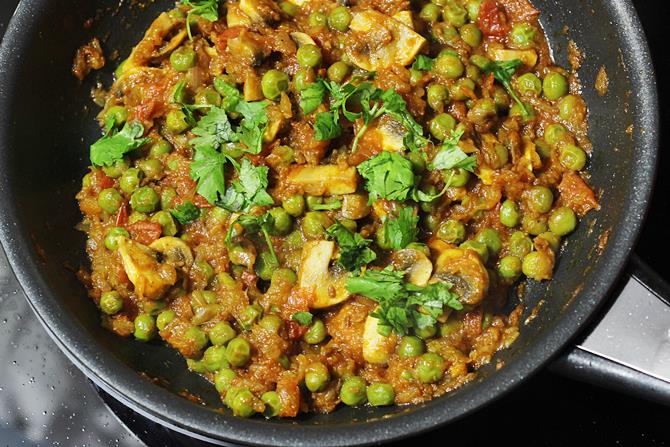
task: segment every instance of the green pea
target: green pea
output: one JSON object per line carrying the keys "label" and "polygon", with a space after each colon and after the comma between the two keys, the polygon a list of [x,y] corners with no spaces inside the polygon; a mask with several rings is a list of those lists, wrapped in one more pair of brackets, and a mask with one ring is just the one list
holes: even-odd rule
{"label": "green pea", "polygon": [[283,1],[279,3],[279,5],[280,9],[287,15],[290,17],[294,17],[298,14],[299,10],[298,6],[289,1]]}
{"label": "green pea", "polygon": [[542,90],[545,97],[550,100],[556,100],[562,97],[568,93],[568,83],[566,78],[561,74],[557,72],[549,72],[545,77],[542,83]]}
{"label": "green pea", "polygon": [[415,86],[421,81],[424,75],[424,71],[418,70],[414,68],[410,68],[409,71],[410,77],[409,82],[410,80],[410,85]]}
{"label": "green pea", "polygon": [[467,114],[469,120],[476,124],[484,125],[497,116],[497,108],[494,100],[490,98],[481,98],[474,102],[471,108]]}
{"label": "green pea", "polygon": [[443,45],[449,45],[454,44],[459,35],[457,29],[453,26],[446,22],[439,22],[432,25],[432,29],[431,36],[439,43]]}
{"label": "green pea", "polygon": [[415,357],[420,355],[425,352],[425,346],[423,342],[420,338],[413,336],[404,336],[401,340],[397,348],[397,352],[400,357]]}
{"label": "green pea", "polygon": [[488,248],[485,244],[475,240],[468,240],[464,242],[458,247],[465,249],[469,249],[477,253],[483,262],[486,263],[489,258],[489,252]]}
{"label": "green pea", "polygon": [[180,110],[172,110],[167,114],[165,123],[168,132],[174,135],[180,134],[187,130],[190,127],[186,119],[186,115]]}
{"label": "green pea", "polygon": [[289,87],[289,78],[287,74],[279,70],[271,69],[264,74],[262,78],[261,85],[262,91],[265,97],[272,100],[277,99],[281,93],[287,91]]}
{"label": "green pea", "polygon": [[448,243],[453,244],[458,244],[462,242],[465,237],[466,231],[465,227],[463,223],[457,220],[449,219],[449,220],[442,222],[438,228],[437,237],[442,240]]}
{"label": "green pea", "polygon": [[348,406],[355,406],[364,404],[367,398],[366,391],[366,383],[364,379],[358,376],[352,376],[345,379],[345,380],[340,390],[339,396],[341,401]]}
{"label": "green pea", "polygon": [[523,102],[525,109],[525,113],[522,109],[518,102],[514,102],[511,107],[509,111],[509,116],[521,118],[523,122],[528,122],[535,118],[535,113],[533,107],[528,102]]}
{"label": "green pea", "polygon": [[125,171],[121,176],[119,180],[119,186],[122,191],[129,194],[139,187],[143,176],[142,172],[137,168],[130,168]]}
{"label": "green pea", "polygon": [[281,236],[285,235],[289,233],[292,227],[293,221],[290,215],[284,208],[276,207],[277,208],[272,208],[269,212],[273,219],[273,223],[270,229],[269,233],[275,236]]}
{"label": "green pea", "polygon": [[432,119],[429,123],[429,129],[432,136],[439,140],[444,140],[449,136],[456,125],[456,120],[450,114],[446,113],[440,113]]}
{"label": "green pea", "polygon": [[422,383],[436,383],[442,379],[445,370],[444,359],[439,355],[428,351],[419,358],[415,371],[418,378]]}
{"label": "green pea", "polygon": [[203,355],[203,362],[208,371],[215,372],[224,367],[228,367],[229,366],[226,360],[226,348],[222,346],[209,346],[205,351]]}
{"label": "green pea", "polygon": [[321,50],[317,45],[312,44],[308,44],[300,47],[297,52],[296,56],[299,64],[305,67],[316,67],[321,64],[322,59],[322,55]]}
{"label": "green pea", "polygon": [[468,0],[465,5],[465,7],[468,13],[468,16],[471,22],[476,22],[481,4],[482,0]]}
{"label": "green pea", "polygon": [[173,218],[169,212],[165,211],[158,211],[152,216],[151,221],[160,224],[162,231],[162,235],[167,236],[173,236],[177,234],[177,227],[175,222]]}
{"label": "green pea", "polygon": [[154,318],[148,314],[139,314],[134,321],[134,335],[137,340],[143,341],[147,341],[151,340],[154,336],[156,332],[156,326]]}
{"label": "green pea", "polygon": [[330,66],[327,71],[328,78],[333,81],[338,83],[342,83],[347,76],[349,75],[351,68],[348,64],[342,61],[337,61]]}
{"label": "green pea", "polygon": [[[203,260],[199,260],[195,262],[193,268],[194,272],[200,276],[204,277],[208,285],[214,277],[215,273],[212,267],[207,261]],[[156,213],[157,216],[160,212]]]}
{"label": "green pea", "polygon": [[240,337],[236,337],[229,341],[226,347],[226,360],[232,365],[238,367],[244,366],[249,360],[251,356],[251,346],[248,341]]}
{"label": "green pea", "polygon": [[566,95],[559,101],[558,106],[559,112],[559,116],[563,119],[570,122],[574,122],[578,121],[583,118],[583,106],[580,101],[578,97],[574,95]]}
{"label": "green pea", "polygon": [[424,172],[426,168],[426,163],[425,156],[422,154],[414,152],[409,153],[404,156],[412,163],[412,168],[415,173],[420,174]]}
{"label": "green pea", "polygon": [[128,223],[131,224],[141,221],[144,221],[148,219],[148,218],[147,214],[140,212],[136,211],[132,211],[129,217],[128,218]]}
{"label": "green pea", "polygon": [[261,307],[256,304],[246,306],[239,320],[240,326],[245,330],[250,330],[252,326],[261,316],[263,311]]}
{"label": "green pea", "polygon": [[475,87],[475,83],[471,79],[465,78],[460,78],[453,84],[449,90],[450,96],[453,100],[464,101],[470,98],[469,91],[474,91]]}
{"label": "green pea", "polygon": [[92,173],[88,172],[90,173],[85,174],[82,179],[82,188],[87,188],[91,186],[92,182]]}
{"label": "green pea", "polygon": [[114,72],[114,75],[117,80],[123,73],[125,65],[127,61],[127,59],[125,59],[118,65]]}
{"label": "green pea", "polygon": [[274,391],[268,391],[261,396],[261,400],[265,403],[265,407],[264,414],[268,418],[277,416],[281,413],[282,407],[282,403],[280,397],[278,393]]}
{"label": "green pea", "polygon": [[554,200],[552,191],[547,186],[534,186],[528,190],[527,195],[528,206],[536,213],[545,213],[550,211]]}
{"label": "green pea", "polygon": [[577,171],[583,169],[586,163],[586,154],[584,150],[577,146],[572,144],[564,144],[559,150],[559,158],[561,165],[570,170]]}
{"label": "green pea", "polygon": [[518,206],[513,200],[507,199],[502,204],[500,210],[500,222],[504,225],[508,227],[512,228],[518,225],[520,220],[520,216]]}
{"label": "green pea", "polygon": [[112,315],[118,313],[122,309],[123,305],[123,300],[121,296],[118,292],[114,291],[108,291],[101,294],[99,305],[100,309],[107,315]]}
{"label": "green pea", "polygon": [[305,385],[309,391],[314,392],[323,391],[327,386],[330,380],[330,374],[327,367],[322,362],[318,362],[310,365],[307,369],[304,380],[305,381]]}
{"label": "green pea", "polygon": [[321,12],[315,12],[311,13],[308,19],[309,26],[314,27],[324,27],[327,23],[328,18],[327,15]]}
{"label": "green pea", "polygon": [[159,331],[161,331],[165,329],[169,323],[173,321],[177,314],[172,310],[164,310],[157,316],[156,321],[156,325]]}
{"label": "green pea", "polygon": [[282,206],[289,215],[294,217],[298,217],[302,215],[305,209],[305,201],[303,195],[294,195],[287,198],[282,201]]}
{"label": "green pea", "polygon": [[180,72],[184,72],[195,66],[196,62],[196,54],[193,49],[188,47],[182,46],[173,51],[170,57],[170,62],[174,70]]}
{"label": "green pea", "polygon": [[303,336],[304,341],[309,344],[317,344],[321,342],[326,338],[327,332],[326,328],[322,320],[317,318],[313,321],[308,329]]}
{"label": "green pea", "polygon": [[438,75],[448,79],[455,79],[460,77],[464,71],[464,66],[457,54],[450,52],[442,52],[434,62],[433,69]]}
{"label": "green pea", "polygon": [[366,392],[367,399],[370,404],[374,406],[382,406],[393,405],[395,398],[395,393],[392,385],[385,383],[373,383],[367,387]]}
{"label": "green pea", "polygon": [[328,24],[331,28],[341,32],[345,32],[349,27],[349,25],[352,19],[352,16],[348,8],[344,6],[338,6],[332,10],[328,16]]}
{"label": "green pea", "polygon": [[106,110],[105,117],[105,123],[110,121],[113,123],[113,127],[118,128],[122,126],[126,122],[128,117],[128,113],[125,107],[121,106],[113,106]]}
{"label": "green pea", "polygon": [[301,226],[303,233],[308,239],[319,239],[324,233],[326,228],[328,228],[332,223],[331,219],[324,213],[316,211],[311,211],[306,213],[304,218],[302,219]]}
{"label": "green pea", "polygon": [[256,262],[254,267],[257,275],[263,280],[268,281],[271,279],[273,273],[279,266],[274,256],[269,251],[265,251],[260,253],[257,257]]}
{"label": "green pea", "polygon": [[546,222],[544,218],[538,217],[528,216],[524,216],[522,220],[522,229],[531,235],[538,235],[543,232],[547,231],[548,227]]}
{"label": "green pea", "polygon": [[393,248],[390,242],[386,239],[385,232],[385,225],[379,225],[376,230],[375,235],[375,242],[381,249],[386,250],[390,250]]}
{"label": "green pea", "polygon": [[545,128],[543,137],[546,142],[550,145],[556,145],[560,142],[562,142],[569,138],[570,136],[568,132],[563,125],[557,123],[549,125]]}
{"label": "green pea", "polygon": [[234,329],[226,322],[219,322],[209,330],[209,337],[213,345],[218,346],[223,346],[235,337],[236,333]]}
{"label": "green pea", "polygon": [[450,187],[462,187],[466,185],[469,180],[471,175],[469,171],[461,168],[457,168],[451,169],[444,170],[444,179],[448,183]]}
{"label": "green pea", "polygon": [[144,213],[149,213],[156,210],[160,202],[160,198],[156,191],[150,187],[146,186],[138,189],[131,195],[130,204],[132,209]]}
{"label": "green pea", "polygon": [[553,266],[553,262],[550,256],[543,252],[538,251],[534,251],[524,256],[522,264],[522,271],[527,277],[538,281],[551,278]]}
{"label": "green pea", "polygon": [[484,56],[476,54],[474,54],[469,58],[469,62],[481,70],[486,70],[491,62],[490,59]]}
{"label": "green pea", "polygon": [[414,334],[420,338],[424,340],[426,340],[435,336],[437,332],[437,327],[435,326],[427,326],[423,328],[418,328],[418,327],[414,329]]}
{"label": "green pea", "polygon": [[493,98],[496,105],[497,111],[502,112],[508,110],[510,105],[510,98],[506,90],[498,85],[494,86]]}
{"label": "green pea", "polygon": [[449,99],[449,93],[447,87],[436,83],[432,83],[428,85],[426,92],[428,105],[434,110],[438,112],[442,112],[444,110],[445,104]]}
{"label": "green pea", "polygon": [[111,251],[118,249],[118,237],[124,237],[129,238],[130,236],[129,232],[123,228],[119,227],[112,227],[108,232],[105,238],[104,243],[106,248]]}
{"label": "green pea", "polygon": [[462,27],[466,23],[467,17],[467,13],[466,9],[462,6],[455,0],[447,0],[443,10],[443,16],[444,20],[450,24],[455,27]]}
{"label": "green pea", "polygon": [[122,175],[125,170],[129,168],[129,161],[125,158],[121,158],[123,159],[116,160],[113,164],[109,166],[105,166],[102,168],[104,173],[109,177],[114,178],[118,178]]}
{"label": "green pea", "polygon": [[277,334],[283,326],[284,322],[280,316],[273,314],[269,314],[264,316],[259,322],[259,326],[260,326],[269,332]]}
{"label": "green pea", "polygon": [[164,171],[163,164],[160,160],[156,159],[146,159],[138,162],[137,165],[142,171],[145,177],[150,180],[157,180],[161,178]]}
{"label": "green pea", "polygon": [[542,82],[535,74],[531,73],[526,73],[516,78],[516,85],[518,92],[522,95],[530,95],[535,96],[539,95],[543,88]]}
{"label": "green pea", "polygon": [[215,387],[218,392],[222,394],[228,390],[231,386],[233,381],[237,376],[234,370],[227,368],[222,368],[215,373],[214,380]]}
{"label": "green pea", "polygon": [[440,17],[441,11],[440,7],[432,3],[428,3],[424,5],[419,14],[420,18],[430,23],[437,22]]}
{"label": "green pea", "polygon": [[489,252],[495,256],[501,251],[502,247],[502,242],[499,233],[495,230],[491,228],[485,228],[478,232],[475,238],[478,242],[483,243],[487,247]]}
{"label": "green pea", "polygon": [[198,373],[203,374],[207,373],[207,370],[202,361],[203,360],[197,360],[189,358],[186,359],[187,366],[189,370],[190,371]]}
{"label": "green pea", "polygon": [[514,47],[520,49],[527,49],[531,47],[535,38],[536,31],[533,26],[526,22],[517,22],[512,28],[509,35],[510,44]]}
{"label": "green pea", "polygon": [[162,210],[168,210],[173,208],[173,200],[177,197],[177,193],[175,189],[171,187],[164,187],[161,192],[160,205]]}
{"label": "green pea", "polygon": [[256,398],[250,390],[246,388],[230,388],[226,394],[226,403],[233,413],[234,416],[242,417],[246,418],[252,416],[256,412],[255,408]]}
{"label": "green pea", "polygon": [[515,279],[521,274],[522,268],[522,262],[517,256],[509,255],[500,259],[498,267],[498,271],[501,277],[507,279]]}
{"label": "green pea", "polygon": [[474,65],[468,64],[466,67],[465,71],[466,73],[466,77],[472,80],[472,81],[479,82],[481,78],[481,73],[479,68]]}
{"label": "green pea", "polygon": [[284,354],[281,354],[278,359],[278,363],[286,370],[290,369],[290,364],[291,364],[290,360],[288,356]]}
{"label": "green pea", "polygon": [[189,344],[193,347],[195,351],[201,351],[207,346],[208,342],[208,337],[206,333],[196,326],[192,326],[185,330],[184,338],[188,344]]}
{"label": "green pea", "polygon": [[462,40],[466,43],[472,47],[477,47],[481,42],[482,37],[482,33],[475,23],[470,23],[462,26],[459,31]]}
{"label": "green pea", "polygon": [[549,228],[551,232],[559,236],[564,236],[574,231],[577,221],[576,215],[572,209],[566,206],[555,209],[550,216],[548,222]]}
{"label": "green pea", "polygon": [[447,337],[452,335],[456,333],[463,328],[463,324],[460,320],[453,318],[449,318],[445,323],[441,324],[439,332],[441,337]]}
{"label": "green pea", "polygon": [[214,87],[205,87],[198,92],[195,97],[194,101],[196,105],[207,106],[215,106],[220,107],[222,100],[221,96]]}
{"label": "green pea", "polygon": [[560,244],[560,236],[550,231],[544,232],[538,235],[534,240],[534,244],[537,249],[541,249],[543,246],[547,246],[542,242],[546,242],[551,248],[554,252],[558,251]]}
{"label": "green pea", "polygon": [[120,208],[123,203],[123,198],[117,190],[113,188],[107,188],[99,192],[98,199],[98,204],[100,208],[106,212],[111,214],[115,212]]}
{"label": "green pea", "polygon": [[538,155],[543,159],[547,159],[551,157],[551,154],[552,150],[548,143],[542,139],[537,138],[539,139],[535,139],[534,144],[535,144]]}

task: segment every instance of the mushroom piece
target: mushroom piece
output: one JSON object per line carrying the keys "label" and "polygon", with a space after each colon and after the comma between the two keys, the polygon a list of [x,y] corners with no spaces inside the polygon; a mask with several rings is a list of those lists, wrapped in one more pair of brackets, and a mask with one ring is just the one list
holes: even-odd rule
{"label": "mushroom piece", "polygon": [[297,165],[292,167],[288,173],[288,181],[301,188],[304,193],[317,196],[328,195],[336,195],[351,194],[356,192],[358,180],[356,169],[355,167],[336,165],[320,165],[316,166],[302,165]]}
{"label": "mushroom piece", "polygon": [[489,52],[489,56],[496,61],[508,61],[517,59],[522,61],[527,68],[532,68],[536,65],[538,57],[536,51],[531,49],[529,50],[515,50],[503,48],[492,48]]}
{"label": "mushroom piece", "polygon": [[152,243],[149,247],[157,252],[162,254],[166,262],[176,268],[186,270],[190,268],[194,261],[194,258],[188,245],[181,239],[174,237],[162,237]]}
{"label": "mushroom piece", "polygon": [[118,251],[121,257],[122,263],[126,274],[135,287],[135,292],[140,299],[146,299],[153,300],[157,299],[171,287],[177,281],[177,274],[175,269],[171,264],[158,262],[155,251],[144,245],[121,236],[118,240]]}
{"label": "mushroom piece", "polygon": [[395,270],[405,271],[408,275],[408,281],[417,286],[425,286],[428,282],[433,271],[433,265],[426,255],[422,252],[416,249],[406,248],[401,250],[394,252],[392,257],[391,262]]}
{"label": "mushroom piece", "polygon": [[350,26],[351,32],[360,36],[350,41],[354,44],[347,46],[347,53],[352,62],[359,67],[368,71],[376,71],[394,65],[408,66],[426,43],[426,39],[404,23],[405,17],[401,15],[400,21],[372,9],[354,13]]}
{"label": "mushroom piece", "polygon": [[251,19],[254,23],[264,23],[280,20],[279,8],[275,3],[269,0],[240,0],[239,5],[239,9]]}
{"label": "mushroom piece", "polygon": [[362,350],[363,358],[370,363],[385,364],[394,350],[397,342],[397,337],[395,333],[392,333],[387,336],[380,334],[378,330],[379,319],[372,316],[368,315],[364,324]]}
{"label": "mushroom piece", "polygon": [[[475,305],[481,302],[484,298],[488,289],[489,283],[489,275],[487,270],[477,253],[469,249],[453,248],[447,244],[439,246],[439,254],[435,262],[435,270],[430,282],[442,280],[451,283],[453,286],[452,290],[458,294],[463,303],[471,305]],[[438,247],[436,244],[431,244],[431,248]]]}
{"label": "mushroom piece", "polygon": [[308,241],[303,247],[298,279],[298,283],[301,288],[314,290],[315,299],[311,307],[317,309],[329,307],[344,301],[350,297],[349,293],[346,287],[346,274],[340,274],[331,271],[330,266],[331,261],[335,252],[335,245],[334,241],[316,240],[314,241]]}
{"label": "mushroom piece", "polygon": [[310,45],[315,45],[315,41],[307,34],[302,32],[291,32],[290,35],[291,39],[300,47],[302,46],[312,44]]}

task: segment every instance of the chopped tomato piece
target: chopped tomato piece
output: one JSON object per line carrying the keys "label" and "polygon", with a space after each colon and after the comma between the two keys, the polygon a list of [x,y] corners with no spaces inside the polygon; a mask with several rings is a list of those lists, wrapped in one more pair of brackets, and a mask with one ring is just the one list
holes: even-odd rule
{"label": "chopped tomato piece", "polygon": [[477,20],[478,25],[484,35],[499,38],[505,37],[508,33],[510,29],[507,18],[505,13],[496,0],[486,0],[481,4]]}
{"label": "chopped tomato piece", "polygon": [[148,245],[160,238],[162,231],[161,225],[155,222],[145,221],[139,221],[128,226],[127,228],[131,235],[132,239],[145,245]]}

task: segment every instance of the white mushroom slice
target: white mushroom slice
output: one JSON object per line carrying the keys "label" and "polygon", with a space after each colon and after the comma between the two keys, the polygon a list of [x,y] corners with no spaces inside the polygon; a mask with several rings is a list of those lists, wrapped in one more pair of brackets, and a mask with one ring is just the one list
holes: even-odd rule
{"label": "white mushroom slice", "polygon": [[302,32],[292,32],[291,31],[290,36],[295,43],[300,47],[306,45],[315,45],[315,41],[307,34]]}
{"label": "white mushroom slice", "polygon": [[523,140],[523,153],[521,158],[519,161],[519,165],[523,167],[531,173],[532,173],[534,169],[538,169],[542,167],[542,163],[540,158],[537,152],[535,143],[528,137],[524,135]]}
{"label": "white mushroom slice", "polygon": [[[469,249],[453,248],[443,248],[440,252],[435,263],[435,273],[430,282],[440,280],[449,282],[453,285],[453,289],[459,296],[462,302],[467,304],[474,305],[482,301],[488,289],[489,283],[489,276],[487,270],[478,254],[474,251]],[[430,248],[434,248],[433,243]]]}
{"label": "white mushroom slice", "polygon": [[265,22],[265,18],[261,11],[258,0],[240,0],[239,5],[240,10],[254,22],[259,23]]}
{"label": "white mushroom slice", "polygon": [[188,245],[181,239],[174,237],[163,237],[150,244],[149,248],[162,254],[166,262],[174,267],[179,268],[186,269],[190,268],[194,261],[192,253]]}
{"label": "white mushroom slice", "polygon": [[237,4],[228,3],[227,8],[227,13],[226,17],[227,25],[230,28],[238,26],[242,26],[246,27],[250,26],[252,22],[250,18],[242,12]]}
{"label": "white mushroom slice", "polygon": [[354,44],[347,46],[346,51],[352,62],[359,67],[368,71],[375,71],[394,65],[409,65],[426,43],[426,39],[402,22],[374,10],[367,10],[354,14],[350,25],[351,31],[361,36],[351,40]]}
{"label": "white mushroom slice", "polygon": [[347,194],[343,196],[341,213],[344,218],[355,220],[361,219],[370,213],[370,207],[368,203],[368,196],[363,194]]}
{"label": "white mushroom slice", "polygon": [[301,288],[309,289],[314,291],[315,300],[312,304],[312,308],[318,309],[332,306],[345,300],[349,297],[349,293],[346,288],[346,275],[335,276],[329,268],[335,249],[335,243],[332,241],[318,240],[319,241],[308,241],[303,247],[299,274],[298,283]]}
{"label": "white mushroom slice", "polygon": [[170,288],[177,280],[177,276],[175,268],[171,265],[158,262],[154,251],[148,247],[121,236],[118,240],[118,251],[121,257],[122,263],[126,274],[135,287],[135,292],[140,299],[147,299],[154,300],[158,298]]}
{"label": "white mushroom slice", "polygon": [[391,262],[396,270],[406,271],[408,275],[408,281],[412,284],[419,286],[425,286],[428,282],[433,271],[433,265],[426,255],[422,252],[416,249],[411,248],[407,248],[394,252]]}
{"label": "white mushroom slice", "polygon": [[356,192],[358,176],[355,167],[336,165],[322,165],[314,166],[300,165],[292,167],[288,174],[288,181],[302,188],[304,193],[317,196],[350,194]]}
{"label": "white mushroom slice", "polygon": [[400,11],[393,15],[392,18],[402,23],[408,27],[412,29],[414,29],[414,27],[412,15],[411,11]]}
{"label": "white mushroom slice", "polygon": [[492,48],[488,55],[495,61],[508,61],[518,59],[522,61],[529,69],[536,65],[538,57],[535,50],[517,50],[502,48]]}
{"label": "white mushroom slice", "polygon": [[369,126],[365,133],[365,138],[369,140],[371,138],[379,142],[383,150],[399,152],[404,152],[405,150],[403,140],[404,136],[407,131],[403,125],[395,119],[388,115],[384,115],[377,121]]}
{"label": "white mushroom slice", "polygon": [[370,363],[385,364],[394,350],[397,340],[397,336],[393,332],[386,337],[378,332],[378,327],[379,319],[368,315],[364,324],[362,350],[363,358]]}

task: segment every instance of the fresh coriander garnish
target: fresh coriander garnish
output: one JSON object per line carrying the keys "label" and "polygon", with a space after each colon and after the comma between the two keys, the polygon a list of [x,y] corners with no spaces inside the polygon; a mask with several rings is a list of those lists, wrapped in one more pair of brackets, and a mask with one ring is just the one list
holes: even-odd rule
{"label": "fresh coriander garnish", "polygon": [[248,159],[244,158],[239,170],[239,178],[232,183],[221,200],[216,203],[217,205],[234,212],[247,212],[254,206],[266,206],[273,205],[274,201],[271,196],[267,193],[266,189],[268,185],[268,167],[264,166],[255,167]]}
{"label": "fresh coriander garnish", "polygon": [[519,106],[521,109],[523,116],[526,117],[530,114],[526,106],[518,97],[511,85],[511,80],[518,67],[524,63],[518,59],[507,61],[491,61],[483,67],[483,72],[492,73],[495,79],[502,83],[506,90]]}
{"label": "fresh coriander garnish", "polygon": [[419,217],[415,215],[413,207],[408,206],[401,209],[397,218],[389,218],[384,221],[384,234],[385,242],[395,250],[399,250],[404,248],[409,244],[415,241],[418,235],[418,225]]}
{"label": "fresh coriander garnish", "polygon": [[342,207],[342,201],[338,200],[336,200],[331,202],[325,203],[319,203],[311,205],[311,209],[315,211],[322,211],[333,210],[338,209]]}
{"label": "fresh coriander garnish", "polygon": [[122,159],[125,154],[142,146],[150,141],[150,138],[143,138],[144,128],[139,122],[127,122],[119,132],[114,133],[111,127],[107,134],[90,146],[90,159],[92,163],[97,166],[111,166],[117,161]]}
{"label": "fresh coriander garnish", "polygon": [[225,110],[215,106],[213,106],[207,114],[198,121],[197,125],[191,132],[197,136],[190,140],[190,144],[196,148],[203,147],[209,147],[218,149],[225,143],[238,141],[238,135],[234,132]]}
{"label": "fresh coriander garnish", "polygon": [[183,225],[187,224],[197,219],[200,215],[200,209],[191,202],[187,201],[182,204],[176,206],[170,210],[170,214],[176,219]]}
{"label": "fresh coriander garnish", "polygon": [[402,155],[396,152],[382,151],[381,153],[373,157],[358,165],[357,170],[366,180],[365,186],[369,193],[369,202],[372,203],[380,198],[403,201],[408,198],[414,187],[416,179],[412,169],[412,163]]}
{"label": "fresh coriander garnish", "polygon": [[229,160],[235,164],[236,161],[219,152],[210,146],[200,146],[195,148],[195,154],[193,160],[190,165],[190,175],[192,179],[197,181],[197,193],[203,196],[208,202],[213,204],[225,195],[225,186],[224,165]]}
{"label": "fresh coriander garnish", "polygon": [[368,247],[372,241],[368,239],[363,238],[360,234],[352,232],[339,222],[337,222],[329,227],[326,231],[326,234],[337,242],[339,249],[340,257],[339,255],[338,263],[347,270],[353,272],[358,272],[364,266],[376,259],[376,253]]}
{"label": "fresh coriander garnish", "polygon": [[434,59],[424,55],[418,55],[412,65],[411,68],[418,70],[424,71],[428,71],[432,70]]}
{"label": "fresh coriander garnish", "polygon": [[304,114],[307,115],[315,110],[323,103],[325,95],[327,89],[323,80],[319,80],[311,84],[301,92],[300,99],[300,106]]}
{"label": "fresh coriander garnish", "polygon": [[190,26],[190,20],[192,16],[199,16],[211,22],[215,22],[219,19],[219,15],[218,11],[219,7],[219,0],[182,0],[182,4],[192,7],[187,14],[186,23],[187,32],[190,40],[193,38]]}
{"label": "fresh coriander garnish", "polygon": [[279,266],[279,262],[271,240],[269,232],[274,222],[272,215],[266,213],[260,216],[244,215],[240,215],[235,221],[231,223],[226,236],[225,242],[228,244],[232,241],[233,230],[236,223],[244,228],[248,233],[262,233],[274,264]]}
{"label": "fresh coriander garnish", "polygon": [[312,323],[313,316],[310,312],[302,311],[298,312],[297,312],[292,315],[291,320],[298,322],[298,323],[303,326],[307,326]]}
{"label": "fresh coriander garnish", "polygon": [[347,281],[347,288],[350,293],[365,296],[379,303],[378,309],[369,314],[379,320],[378,331],[381,335],[388,336],[393,331],[402,336],[408,334],[412,328],[423,329],[436,324],[438,317],[443,314],[445,307],[449,307],[456,310],[462,310],[463,306],[460,302],[457,294],[450,291],[451,285],[445,282],[437,282],[423,287],[403,282],[404,274],[388,267],[383,270],[368,270],[359,277],[350,277]]}
{"label": "fresh coriander garnish", "polygon": [[477,159],[475,155],[468,156],[458,145],[464,131],[461,127],[457,127],[448,138],[445,139],[439,151],[435,156],[431,164],[431,169],[451,169],[460,168],[474,173],[477,164]]}

